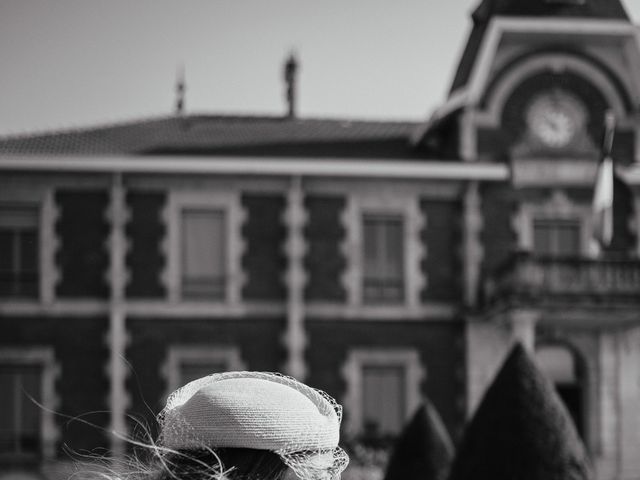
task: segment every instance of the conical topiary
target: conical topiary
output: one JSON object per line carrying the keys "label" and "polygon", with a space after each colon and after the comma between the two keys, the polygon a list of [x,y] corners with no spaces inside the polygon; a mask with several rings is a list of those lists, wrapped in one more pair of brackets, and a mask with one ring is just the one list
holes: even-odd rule
{"label": "conical topiary", "polygon": [[521,344],[516,344],[505,361],[500,371],[486,393],[473,418],[467,428],[453,463],[449,480],[585,480],[591,478],[591,469],[586,452],[568,413],[550,381],[545,379]]}
{"label": "conical topiary", "polygon": [[385,480],[445,480],[448,473],[453,456],[453,447],[449,436],[438,414],[431,404],[425,400],[405,427],[395,444],[386,471]]}

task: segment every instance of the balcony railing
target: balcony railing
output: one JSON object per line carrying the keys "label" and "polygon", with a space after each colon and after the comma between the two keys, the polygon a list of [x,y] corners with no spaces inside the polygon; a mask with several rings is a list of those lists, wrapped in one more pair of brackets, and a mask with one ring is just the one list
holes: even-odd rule
{"label": "balcony railing", "polygon": [[602,303],[620,302],[627,303],[631,302],[640,303],[640,260],[630,259],[541,258],[526,253],[518,253],[489,277],[485,284],[486,297],[489,303],[512,300],[528,301],[562,299],[583,300],[590,300]]}

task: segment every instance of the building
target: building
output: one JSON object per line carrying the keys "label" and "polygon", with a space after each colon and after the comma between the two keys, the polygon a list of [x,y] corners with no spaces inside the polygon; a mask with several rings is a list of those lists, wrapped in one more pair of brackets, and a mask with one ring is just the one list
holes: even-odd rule
{"label": "building", "polygon": [[[190,379],[212,371],[235,369],[280,370],[334,394],[344,406],[346,438],[394,436],[427,394],[456,439],[511,343],[517,338],[535,351],[540,363],[556,383],[582,434],[600,479],[636,478],[640,473],[640,415],[640,233],[640,42],[619,0],[483,0],[473,14],[473,27],[447,99],[424,124],[296,118],[294,106],[295,64],[287,66],[291,108],[285,117],[191,116],[179,109],[175,116],[78,130],[0,139],[0,389],[8,393],[0,410],[0,458],[4,471],[20,466],[50,472],[66,445],[76,450],[105,446],[120,452],[125,446],[104,431],[136,433],[161,407],[168,391]],[[610,109],[618,120],[613,150],[617,168],[613,242],[603,249],[592,240],[591,200],[606,114]]]}

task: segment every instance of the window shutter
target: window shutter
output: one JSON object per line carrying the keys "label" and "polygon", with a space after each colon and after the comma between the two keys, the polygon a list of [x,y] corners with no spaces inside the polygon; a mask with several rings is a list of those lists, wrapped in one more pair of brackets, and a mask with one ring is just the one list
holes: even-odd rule
{"label": "window shutter", "polygon": [[182,268],[183,294],[188,297],[208,297],[221,298],[224,294],[225,266],[224,260],[225,252],[224,212],[218,210],[196,209],[187,209],[182,212]]}
{"label": "window shutter", "polygon": [[362,374],[363,382],[363,410],[365,430],[373,428],[373,433],[383,436],[398,433],[403,426],[405,415],[405,393],[406,389],[405,378],[405,369],[401,366],[364,366]]}
{"label": "window shutter", "polygon": [[39,229],[38,222],[38,209],[34,206],[0,206],[0,254],[0,296],[37,297],[38,292],[39,248],[38,233]]}
{"label": "window shutter", "polygon": [[363,289],[365,301],[381,303],[402,301],[403,296],[404,264],[404,241],[402,217],[395,215],[364,215],[363,220]]}
{"label": "window shutter", "polygon": [[0,453],[10,453],[14,455],[37,454],[40,448],[41,409],[32,399],[37,402],[41,401],[42,368],[34,365],[5,365],[0,367],[0,389],[3,393],[0,403]]}

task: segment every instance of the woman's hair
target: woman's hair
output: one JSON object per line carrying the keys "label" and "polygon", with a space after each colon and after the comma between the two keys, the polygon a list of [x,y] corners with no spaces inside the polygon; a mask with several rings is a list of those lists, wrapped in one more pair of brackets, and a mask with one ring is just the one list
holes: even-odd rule
{"label": "woman's hair", "polygon": [[198,450],[180,451],[163,455],[157,472],[150,480],[282,480],[288,468],[277,454],[272,451],[242,448],[219,448],[214,450]]}

